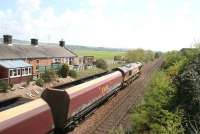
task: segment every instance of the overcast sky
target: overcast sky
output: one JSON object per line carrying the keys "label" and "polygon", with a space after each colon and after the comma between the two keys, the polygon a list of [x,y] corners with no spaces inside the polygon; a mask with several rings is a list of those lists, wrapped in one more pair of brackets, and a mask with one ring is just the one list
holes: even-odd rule
{"label": "overcast sky", "polygon": [[0,37],[4,34],[9,34],[13,35],[13,38],[28,40],[33,37],[35,37],[44,42],[58,42],[61,38],[65,40],[67,44],[72,44],[94,46],[125,48],[140,48],[163,51],[183,48],[184,47],[190,47],[194,40],[198,41],[200,38],[200,0],[123,0],[2,0],[0,4]]}

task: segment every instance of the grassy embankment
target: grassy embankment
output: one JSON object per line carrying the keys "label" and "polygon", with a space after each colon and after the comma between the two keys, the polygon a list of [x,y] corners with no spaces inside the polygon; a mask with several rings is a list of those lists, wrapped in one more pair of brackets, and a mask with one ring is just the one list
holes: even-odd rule
{"label": "grassy embankment", "polygon": [[149,134],[154,133],[171,134],[196,133],[200,133],[199,116],[199,108],[200,103],[199,94],[199,87],[198,82],[199,78],[198,71],[198,67],[200,59],[198,55],[200,52],[198,49],[189,49],[186,51],[175,51],[167,53],[164,57],[165,61],[160,71],[159,71],[153,75],[150,83],[147,88],[147,91],[144,97],[144,101],[136,107],[131,115],[132,125],[132,133],[147,133]]}

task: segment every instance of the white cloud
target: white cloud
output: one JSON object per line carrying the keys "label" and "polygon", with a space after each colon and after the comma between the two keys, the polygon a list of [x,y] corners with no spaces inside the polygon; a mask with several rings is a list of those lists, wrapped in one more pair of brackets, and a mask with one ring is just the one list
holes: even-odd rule
{"label": "white cloud", "polygon": [[[194,27],[190,14],[191,6],[184,4],[178,8],[174,15],[176,19],[166,22],[162,20],[163,16],[159,16],[157,8],[158,6],[155,0],[149,0],[147,4],[148,13],[146,16],[134,15],[130,12],[124,13],[114,14],[114,16],[108,16],[104,10],[111,7],[107,7],[109,3],[122,4],[127,4],[128,0],[89,0],[87,1],[91,8],[90,10],[82,8],[78,10],[71,10],[67,9],[61,14],[56,14],[55,10],[51,7],[41,7],[41,0],[17,0],[17,7],[16,11],[11,10],[1,11],[0,9],[0,28],[2,32],[1,34],[8,33],[13,34],[14,38],[19,38],[28,40],[29,38],[36,37],[43,41],[49,41],[56,42],[62,38],[64,38],[69,44],[79,44],[88,45],[109,47],[136,48],[140,47],[145,49],[164,50],[177,49],[189,46],[195,36],[196,38],[199,33],[198,30],[193,29],[199,29],[199,27]],[[200,22],[200,20],[196,20],[196,22]]]}
{"label": "white cloud", "polygon": [[18,9],[23,11],[27,11],[28,9],[29,13],[31,11],[35,11],[40,9],[40,5],[41,1],[39,0],[17,0],[17,3],[16,1]]}

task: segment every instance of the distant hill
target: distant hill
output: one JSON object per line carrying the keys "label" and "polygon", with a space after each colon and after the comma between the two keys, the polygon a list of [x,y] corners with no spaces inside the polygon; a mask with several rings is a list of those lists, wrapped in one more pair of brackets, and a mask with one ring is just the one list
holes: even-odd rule
{"label": "distant hill", "polygon": [[[85,50],[101,51],[120,51],[124,52],[122,51],[126,51],[129,49],[117,48],[113,48],[97,47],[93,47],[81,45],[76,45],[66,44],[66,46],[69,50],[70,49],[74,51]],[[30,41],[26,41],[17,39],[13,39],[13,43],[16,44],[23,44],[27,45],[25,44],[30,44]],[[49,43],[39,42],[39,44],[45,45],[43,44],[54,45],[59,45],[56,43]],[[2,37],[1,39],[0,37],[0,43],[4,42],[3,41]]]}

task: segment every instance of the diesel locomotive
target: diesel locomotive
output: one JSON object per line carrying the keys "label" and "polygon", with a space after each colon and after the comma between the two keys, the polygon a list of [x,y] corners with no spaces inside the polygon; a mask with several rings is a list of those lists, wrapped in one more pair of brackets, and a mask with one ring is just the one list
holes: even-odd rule
{"label": "diesel locomotive", "polygon": [[22,99],[20,97],[16,97],[0,102],[0,134],[35,134],[58,133],[63,133],[71,129],[81,120],[82,120],[95,109],[107,100],[118,92],[123,88],[127,86],[135,79],[140,75],[141,71],[142,64],[139,62],[135,63],[131,63],[121,67],[116,68],[111,71],[98,74],[81,79],[68,83],[57,86],[50,88],[45,89],[41,96],[41,98],[36,100],[31,101]]}

